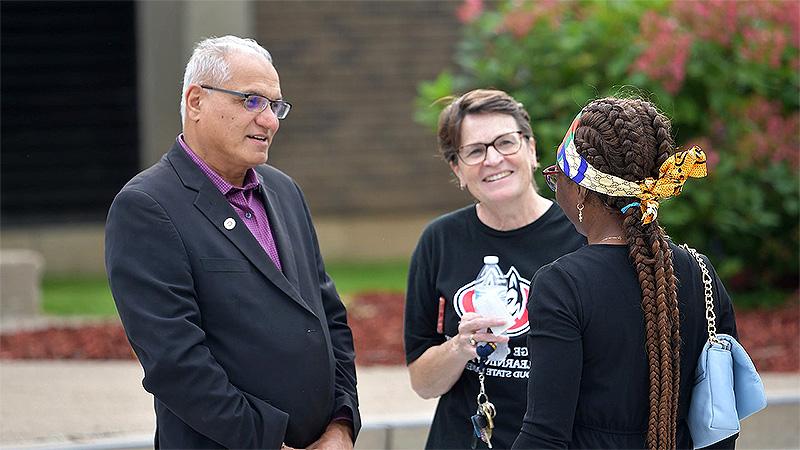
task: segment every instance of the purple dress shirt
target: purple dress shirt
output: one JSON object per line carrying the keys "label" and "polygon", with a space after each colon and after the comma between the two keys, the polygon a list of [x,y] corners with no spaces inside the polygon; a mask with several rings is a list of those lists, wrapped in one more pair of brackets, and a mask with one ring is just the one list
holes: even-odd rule
{"label": "purple dress shirt", "polygon": [[282,271],[282,268],[277,249],[271,230],[263,201],[259,194],[260,182],[260,176],[251,168],[246,171],[243,186],[239,187],[233,185],[228,182],[206,164],[186,143],[181,133],[177,138],[178,142],[194,162],[224,196],[270,258],[278,269]]}

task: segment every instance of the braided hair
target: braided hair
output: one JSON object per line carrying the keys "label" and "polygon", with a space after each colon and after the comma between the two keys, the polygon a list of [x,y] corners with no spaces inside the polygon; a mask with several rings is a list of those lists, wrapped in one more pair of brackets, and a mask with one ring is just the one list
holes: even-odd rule
{"label": "braided hair", "polygon": [[[672,254],[664,231],[655,220],[648,224],[642,224],[642,214],[640,208],[628,208],[622,218],[626,236],[629,257],[641,284],[646,348],[649,372],[649,411],[646,444],[649,449],[674,449],[680,374],[680,341],[676,281],[673,268]],[[640,181],[648,177],[657,177],[660,165],[673,153],[674,145],[670,131],[670,122],[652,103],[638,99],[603,98],[592,102],[584,108],[574,138],[577,151],[588,163],[601,172],[614,175],[629,181]],[[607,206],[617,211],[638,199],[630,197],[612,197],[592,191]]]}

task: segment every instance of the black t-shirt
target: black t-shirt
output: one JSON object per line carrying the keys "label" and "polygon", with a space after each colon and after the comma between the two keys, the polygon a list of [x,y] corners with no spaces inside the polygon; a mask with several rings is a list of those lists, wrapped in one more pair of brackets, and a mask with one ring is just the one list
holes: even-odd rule
{"label": "black t-shirt", "polygon": [[[492,440],[493,448],[509,448],[520,430],[526,405],[525,395],[529,373],[529,362],[526,335],[529,328],[527,306],[531,276],[542,266],[585,245],[585,240],[575,229],[555,203],[542,216],[532,223],[516,230],[498,232],[479,221],[474,204],[435,219],[424,231],[411,260],[405,312],[405,346],[407,363],[413,362],[429,348],[443,343],[457,334],[458,324],[462,313],[474,311],[471,302],[474,281],[483,264],[484,255],[499,256],[499,265],[508,282],[507,302],[517,321],[508,331],[510,353],[505,360],[487,365],[485,381],[486,392],[497,412]],[[469,362],[461,376],[451,389],[440,398],[426,446],[437,449],[463,449],[471,447],[472,427],[470,418],[477,410],[476,396],[479,390],[476,363]],[[437,331],[440,297],[445,297],[443,333]],[[478,448],[487,448],[481,441]]]}
{"label": "black t-shirt", "polygon": [[[648,394],[649,384],[642,305],[642,292],[637,275],[629,259],[627,246],[589,245],[542,268],[533,279],[533,297],[528,306],[532,318],[528,342],[532,366],[528,397],[528,408],[522,431],[513,448],[644,448],[648,417]],[[697,360],[708,337],[702,276],[696,260],[682,248],[671,245],[678,288],[681,346],[681,372],[676,440],[677,448],[692,448],[686,421]],[[708,260],[703,258],[712,276],[717,332],[737,336],[731,300]],[[732,440],[719,447],[732,445]]]}

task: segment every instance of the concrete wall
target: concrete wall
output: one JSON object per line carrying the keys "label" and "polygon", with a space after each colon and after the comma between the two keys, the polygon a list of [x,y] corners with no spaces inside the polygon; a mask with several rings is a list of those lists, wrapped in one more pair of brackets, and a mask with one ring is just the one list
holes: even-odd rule
{"label": "concrete wall", "polygon": [[140,165],[143,169],[153,164],[166,152],[181,129],[179,107],[181,95],[183,70],[195,43],[202,38],[229,34],[249,36],[254,32],[253,3],[249,1],[234,0],[226,1],[213,0],[195,1],[148,0],[137,2],[137,32],[139,88],[140,156]]}

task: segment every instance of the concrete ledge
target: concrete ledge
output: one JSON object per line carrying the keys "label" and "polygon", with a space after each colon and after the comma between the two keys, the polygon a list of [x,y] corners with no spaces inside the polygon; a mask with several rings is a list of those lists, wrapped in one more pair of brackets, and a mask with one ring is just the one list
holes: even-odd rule
{"label": "concrete ledge", "polygon": [[14,333],[19,332],[43,330],[51,328],[75,328],[87,326],[91,326],[113,324],[121,324],[120,319],[116,316],[63,316],[39,315],[30,317],[0,317],[0,333]]}
{"label": "concrete ledge", "polygon": [[[436,214],[430,213],[415,215],[383,216],[315,216],[314,220],[323,256],[326,260],[408,260],[423,228]],[[100,223],[91,224],[52,226],[4,227],[0,231],[0,245],[4,248],[28,248],[38,252],[45,258],[48,275],[70,275],[81,274],[104,275],[104,225]]]}
{"label": "concrete ledge", "polygon": [[435,217],[431,214],[413,216],[407,215],[395,216],[345,217],[315,217],[314,222],[318,235],[322,254],[326,261],[333,260],[385,260],[390,259],[409,260],[414,248],[425,225]]}
{"label": "concrete ledge", "polygon": [[736,449],[800,449],[800,432],[798,428],[800,424],[800,396],[772,398],[768,396],[768,404],[767,408],[741,422],[741,431],[736,443]]}
{"label": "concrete ledge", "polygon": [[41,309],[41,279],[44,266],[44,258],[37,252],[26,249],[5,249],[0,251],[0,317],[4,318],[17,317],[30,317],[38,315]]}
{"label": "concrete ledge", "polygon": [[148,434],[126,435],[111,438],[79,439],[64,443],[54,442],[8,447],[9,446],[0,446],[0,449],[51,450],[146,450],[154,449],[154,433]]}
{"label": "concrete ledge", "polygon": [[101,222],[97,224],[81,224],[57,226],[47,225],[19,227],[5,226],[0,229],[0,244],[3,250],[10,248],[27,248],[39,252],[43,257],[47,265],[47,274],[104,274],[104,226]]}
{"label": "concrete ledge", "polygon": [[[800,395],[793,398],[785,397],[779,399],[769,398],[767,409],[743,421],[741,434],[737,442],[737,449],[773,449],[800,448],[800,437],[797,426],[800,419]],[[391,450],[423,448],[427,437],[430,421],[427,417],[365,422],[355,446],[356,450],[372,450],[376,449]],[[31,450],[147,450],[153,449],[153,434],[124,436],[112,438],[81,440],[69,443],[60,443],[38,444],[13,447],[18,449]]]}
{"label": "concrete ledge", "polygon": [[[390,420],[363,424],[355,448],[360,450],[381,449],[416,449],[423,448],[426,440],[430,422],[430,418],[420,418],[418,419],[401,419],[395,422]],[[153,449],[153,433],[113,437],[75,438],[69,442],[54,442],[34,443],[9,447],[0,445],[0,449],[41,450],[148,450]]]}

